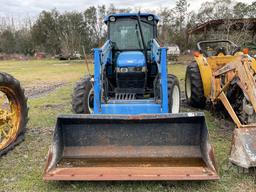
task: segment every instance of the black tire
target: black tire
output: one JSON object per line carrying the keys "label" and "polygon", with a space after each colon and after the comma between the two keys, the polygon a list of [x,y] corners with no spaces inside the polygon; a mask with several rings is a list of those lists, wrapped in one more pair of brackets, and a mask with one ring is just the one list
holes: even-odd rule
{"label": "black tire", "polygon": [[87,76],[78,82],[77,82],[75,87],[74,88],[72,98],[72,109],[74,113],[79,114],[88,114],[92,113],[93,105],[93,88],[91,80],[89,76]]}
{"label": "black tire", "polygon": [[[246,125],[251,123],[255,123],[256,117],[255,118],[256,114],[254,112],[253,115],[249,115],[244,111],[243,104],[244,106],[243,102],[246,102],[251,105],[249,101],[246,98],[242,90],[237,83],[234,83],[234,84],[231,82],[230,88],[227,90],[226,95],[230,103],[236,114],[241,122],[241,123]],[[223,105],[222,105],[225,111],[227,116],[229,116],[228,112],[227,111]]]}
{"label": "black tire", "polygon": [[203,85],[199,68],[196,62],[193,62],[187,66],[186,74],[185,79],[185,92],[187,101],[190,106],[198,108],[204,108],[206,104],[206,99],[204,95],[204,92]]}
{"label": "black tire", "polygon": [[168,85],[168,103],[169,113],[179,113],[180,109],[180,89],[179,82],[176,76],[171,74],[168,74],[168,81],[167,79]]}
{"label": "black tire", "polygon": [[11,135],[13,136],[13,139],[8,140],[5,145],[1,139],[0,143],[4,145],[0,149],[0,156],[4,155],[5,154],[9,151],[11,150],[17,145],[24,140],[26,129],[26,125],[28,121],[28,115],[27,98],[25,97],[24,90],[21,86],[19,81],[12,76],[6,73],[0,72],[0,90],[12,104],[14,108],[14,109],[11,110],[12,114],[14,112],[16,118],[15,125],[11,127],[12,130],[15,129]]}

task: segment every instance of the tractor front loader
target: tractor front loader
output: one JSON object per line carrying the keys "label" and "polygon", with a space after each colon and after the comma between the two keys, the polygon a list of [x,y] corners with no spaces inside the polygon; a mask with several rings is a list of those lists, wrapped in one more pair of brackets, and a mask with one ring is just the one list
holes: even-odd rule
{"label": "tractor front loader", "polygon": [[203,113],[179,113],[180,101],[180,90],[177,76],[167,74],[167,48],[161,48],[156,40],[157,34],[157,25],[159,18],[152,14],[131,13],[127,14],[114,14],[104,18],[108,28],[108,39],[102,48],[94,48],[94,77],[87,76],[75,85],[72,102],[73,111],[77,114],[69,115],[62,115],[58,117],[52,145],[49,152],[44,174],[44,180],[214,180],[219,179],[215,162],[213,150],[208,139],[208,131]]}
{"label": "tractor front loader", "polygon": [[198,43],[198,48],[201,52],[195,54],[195,62],[191,63],[187,68],[186,75],[186,94],[188,102],[191,106],[203,108],[208,100],[214,105],[222,103],[225,108],[236,125],[233,135],[233,139],[230,157],[231,162],[243,168],[249,169],[256,167],[256,84],[256,61],[248,55],[248,50],[240,51],[238,46],[237,46],[232,42],[225,40],[218,41],[206,41]]}

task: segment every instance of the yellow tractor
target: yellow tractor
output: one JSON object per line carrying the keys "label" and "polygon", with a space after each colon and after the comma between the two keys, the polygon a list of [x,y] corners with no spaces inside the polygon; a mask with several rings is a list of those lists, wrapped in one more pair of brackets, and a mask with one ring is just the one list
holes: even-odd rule
{"label": "yellow tractor", "polygon": [[24,94],[24,90],[21,86],[19,81],[12,76],[6,73],[0,72],[0,156],[5,154],[12,149],[24,139],[24,135],[28,118],[27,117],[28,114],[27,99]]}
{"label": "yellow tractor", "polygon": [[195,61],[187,66],[185,83],[186,97],[189,105],[199,108],[204,108],[207,102],[211,102],[214,105],[221,102],[236,125],[236,129],[234,130],[233,139],[230,157],[230,161],[240,167],[248,169],[256,167],[256,114],[256,61],[248,55],[248,49],[244,49],[241,53],[239,46],[228,40],[216,40],[214,41],[202,41],[197,44],[199,51],[194,54]]}

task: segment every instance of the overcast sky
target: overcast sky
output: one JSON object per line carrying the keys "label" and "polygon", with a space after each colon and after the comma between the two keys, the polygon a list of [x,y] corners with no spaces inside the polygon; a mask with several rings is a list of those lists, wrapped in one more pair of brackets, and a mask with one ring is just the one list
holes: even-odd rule
{"label": "overcast sky", "polygon": [[[108,5],[112,3],[117,7],[121,8],[134,7],[138,7],[143,10],[144,9],[158,9],[162,7],[168,7],[173,8],[175,5],[175,0],[129,0],[79,0],[0,0],[0,16],[15,17],[23,18],[24,17],[32,17],[36,16],[43,10],[50,10],[56,7],[60,11],[76,10],[81,11],[79,10],[84,10],[90,6],[95,5],[101,5],[103,4]],[[190,4],[190,10],[199,10],[201,3],[208,0],[187,0]],[[238,0],[241,2],[251,3],[254,0]]]}

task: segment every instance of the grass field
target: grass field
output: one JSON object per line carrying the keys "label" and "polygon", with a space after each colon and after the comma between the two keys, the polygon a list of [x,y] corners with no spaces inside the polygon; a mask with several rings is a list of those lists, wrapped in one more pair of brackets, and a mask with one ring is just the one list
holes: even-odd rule
{"label": "grass field", "polygon": [[[30,106],[28,128],[25,141],[18,146],[6,155],[0,158],[0,192],[8,191],[37,191],[90,191],[94,192],[101,191],[109,192],[124,191],[186,191],[247,191],[256,191],[256,180],[255,176],[244,174],[240,174],[237,169],[229,164],[228,158],[231,142],[233,124],[224,120],[217,119],[210,113],[205,111],[210,134],[210,139],[215,149],[216,158],[218,163],[221,180],[214,182],[205,181],[191,182],[43,182],[42,178],[47,152],[51,142],[53,130],[57,114],[62,113],[71,113],[71,96],[74,83],[85,74],[85,64],[81,61],[67,61],[46,60],[42,61],[0,61],[0,71],[8,72],[18,78],[26,89],[26,92],[29,97],[29,108]],[[184,93],[184,84],[185,64],[169,65],[169,71],[177,75],[180,81],[182,90]],[[182,107],[183,111],[192,110]]]}

